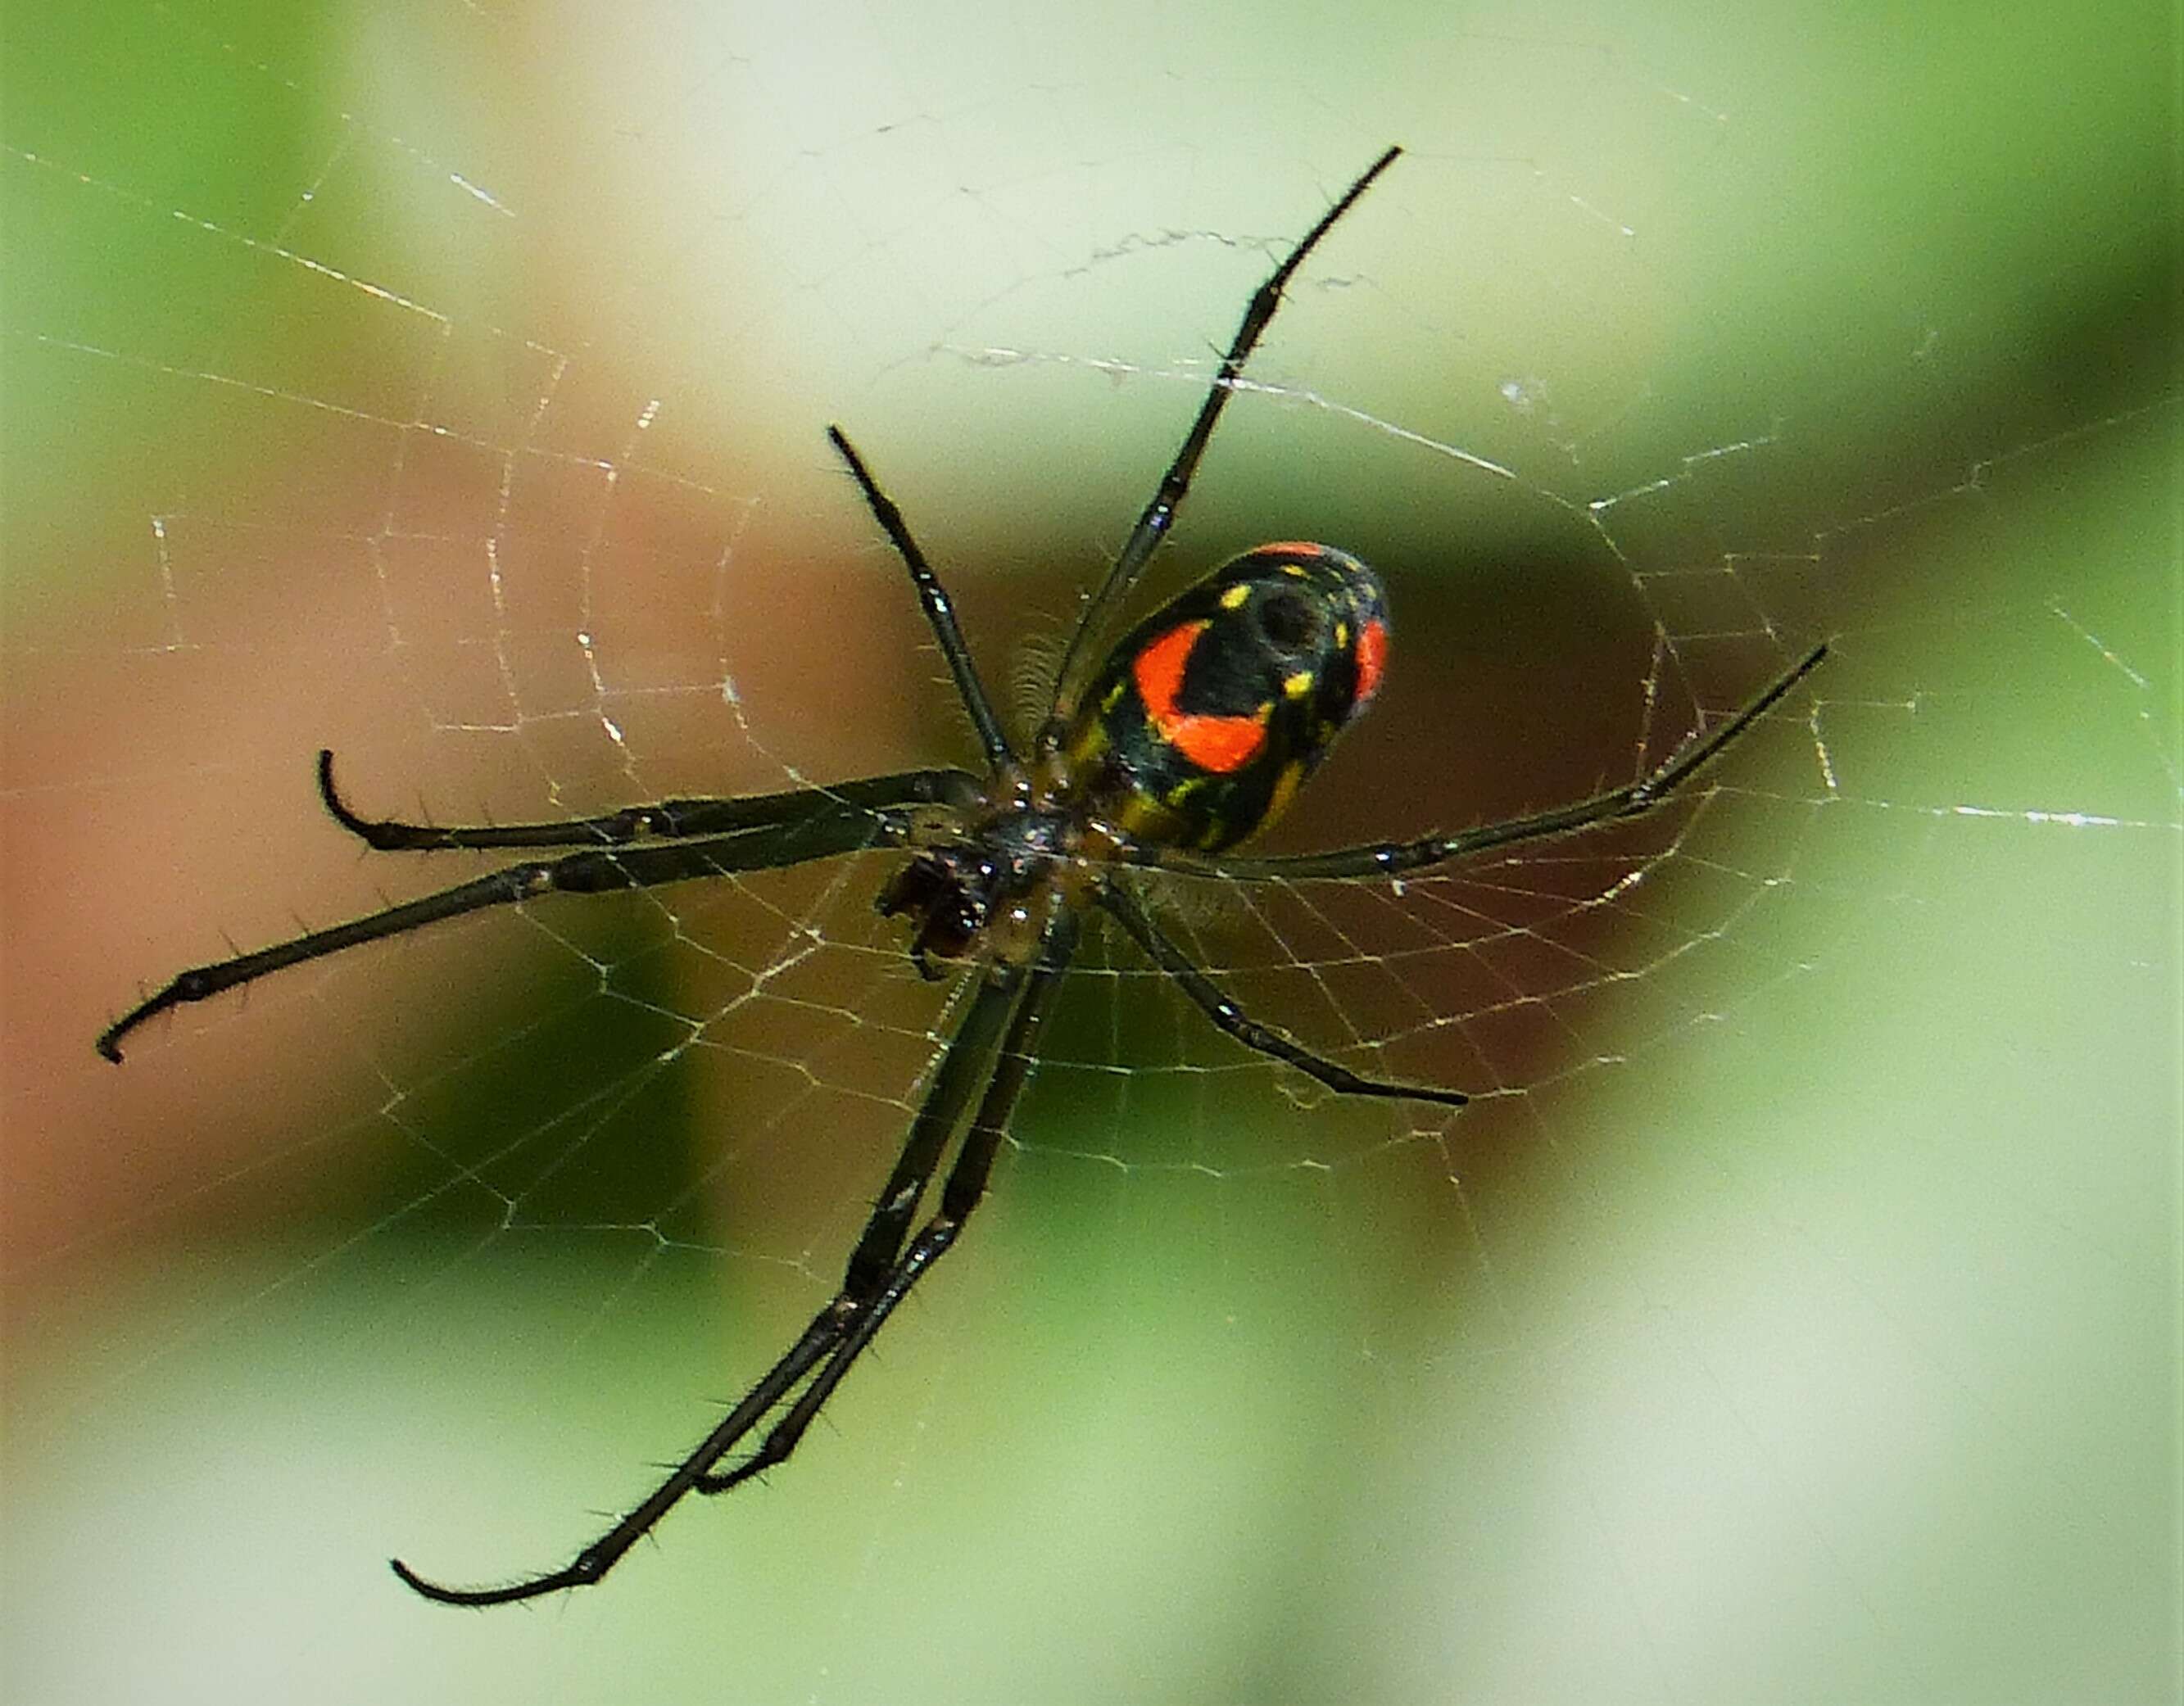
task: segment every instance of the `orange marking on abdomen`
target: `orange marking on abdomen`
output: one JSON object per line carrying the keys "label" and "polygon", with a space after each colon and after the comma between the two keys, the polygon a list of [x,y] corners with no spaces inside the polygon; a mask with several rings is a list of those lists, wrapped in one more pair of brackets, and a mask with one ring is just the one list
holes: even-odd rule
{"label": "orange marking on abdomen", "polygon": [[1131,662],[1133,677],[1149,719],[1157,734],[1201,770],[1224,775],[1245,767],[1265,747],[1267,709],[1255,715],[1214,715],[1184,713],[1176,706],[1188,658],[1209,623],[1201,620],[1183,623],[1145,645]]}
{"label": "orange marking on abdomen", "polygon": [[1356,651],[1357,686],[1352,706],[1361,708],[1375,696],[1384,670],[1389,634],[1385,622],[1376,620],[1365,622],[1358,636]]}

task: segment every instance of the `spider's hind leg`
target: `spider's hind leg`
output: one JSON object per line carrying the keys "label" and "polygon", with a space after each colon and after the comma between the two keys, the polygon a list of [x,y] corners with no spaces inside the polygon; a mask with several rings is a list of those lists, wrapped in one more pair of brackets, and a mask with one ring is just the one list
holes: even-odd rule
{"label": "spider's hind leg", "polygon": [[1104,631],[1107,619],[1134,584],[1171,525],[1195,477],[1198,466],[1241,371],[1281,304],[1285,286],[1306,258],[1403,151],[1392,144],[1357,177],[1266,278],[1251,299],[1193,422],[1097,591],[1088,601],[1067,644],[1056,679],[1056,699],[1039,738],[1044,749],[1059,747],[1066,731],[1070,710],[1084,685],[1078,677],[1093,664],[1085,648],[1089,635]]}

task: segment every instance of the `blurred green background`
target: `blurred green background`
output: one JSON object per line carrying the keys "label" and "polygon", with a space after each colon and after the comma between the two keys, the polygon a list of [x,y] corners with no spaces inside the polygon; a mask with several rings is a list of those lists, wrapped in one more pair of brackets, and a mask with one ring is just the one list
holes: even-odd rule
{"label": "blurred green background", "polygon": [[[119,4],[5,21],[5,775],[8,1271],[3,1687],[14,1699],[2158,1700],[2179,1698],[2177,147],[2173,11],[1844,14],[1839,8],[335,8]],[[1056,631],[1129,521],[1279,243],[1391,139],[1410,149],[1294,289],[1173,551],[1176,574],[1264,537],[1322,536],[1387,575],[1398,673],[1284,844],[1536,806],[1655,754],[1812,636],[1836,636],[1814,701],[1756,741],[1644,881],[1604,908],[1524,926],[1552,864],[1440,897],[1507,931],[1507,1005],[1552,1015],[1543,1043],[1473,988],[1408,1069],[1503,1092],[1446,1128],[1176,1070],[1221,1056],[1096,968],[964,1248],[859,1371],[804,1455],[727,1505],[678,1513],[605,1587],[529,1611],[459,1615],[414,1602],[382,1561],[486,1581],[564,1557],[641,1488],[822,1298],[903,1120],[937,1009],[883,950],[870,867],[422,941],[143,1036],[120,1074],[89,1042],[141,981],[460,873],[367,863],[309,793],[321,744],[375,811],[508,820],[964,754],[913,609],[818,431],[840,420],[937,558],[991,675]]]}

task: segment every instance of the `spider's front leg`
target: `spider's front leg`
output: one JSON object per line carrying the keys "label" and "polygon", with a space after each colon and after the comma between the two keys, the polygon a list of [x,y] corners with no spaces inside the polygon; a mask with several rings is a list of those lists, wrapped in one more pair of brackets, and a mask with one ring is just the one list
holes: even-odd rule
{"label": "spider's front leg", "polygon": [[[953,1246],[964,1223],[983,1197],[992,1164],[1035,1056],[1038,1036],[1075,947],[1078,930],[1076,915],[1063,908],[1050,924],[1040,962],[1028,977],[1027,987],[942,1191],[940,1205],[889,1267],[860,1274],[860,1258],[867,1254],[868,1229],[835,1304],[849,1317],[842,1336],[811,1384],[767,1435],[751,1459],[726,1472],[700,1477],[697,1490],[709,1494],[725,1492],[788,1458],[831,1394],[913,1284]],[[883,1213],[893,1199],[883,1198]]]}
{"label": "spider's front leg", "polygon": [[974,804],[978,797],[978,779],[954,767],[919,770],[760,795],[670,799],[571,820],[528,824],[445,826],[364,818],[349,805],[335,786],[332,752],[321,748],[316,759],[317,785],[323,806],[341,826],[378,851],[506,850],[618,846],[651,837],[671,839],[786,827],[833,805],[872,809],[931,803]]}
{"label": "spider's front leg", "polygon": [[982,798],[978,780],[959,769],[933,768],[854,780],[840,785],[739,797],[671,800],[569,822],[444,828],[361,818],[333,786],[332,753],[321,750],[316,768],[322,802],[340,825],[377,850],[577,848],[557,859],[522,863],[288,942],[184,970],[109,1026],[95,1042],[99,1053],[119,1064],[121,1039],[160,1012],[211,997],[278,970],[473,911],[523,902],[551,892],[606,892],[743,871],[780,868],[904,840],[911,820],[903,809],[937,803],[967,809]]}
{"label": "spider's front leg", "polygon": [[138,1003],[100,1034],[95,1047],[109,1061],[121,1063],[120,1040],[159,1013],[207,999],[281,970],[475,911],[528,902],[550,893],[604,893],[761,869],[777,869],[906,839],[908,824],[894,813],[823,799],[818,806],[787,822],[710,837],[569,852],[555,859],[521,863],[403,903],[255,951],[186,970]]}
{"label": "spider's front leg", "polygon": [[[841,1290],[817,1313],[795,1343],[654,1491],[565,1567],[500,1587],[473,1589],[443,1587],[394,1559],[390,1565],[406,1586],[438,1603],[479,1607],[510,1603],[597,1582],[689,1492],[722,1492],[788,1457],[834,1389],[908,1290],[951,1245],[983,1193],[992,1160],[1025,1079],[1039,1026],[1075,944],[1075,916],[1063,910],[1050,926],[1040,961],[1029,974],[1003,964],[989,969],[937,1069],[889,1180],[848,1262]],[[944,1186],[939,1209],[905,1246],[905,1237],[945,1146],[975,1103],[968,1131]],[[803,1389],[748,1460],[722,1474],[713,1468],[801,1385]]]}

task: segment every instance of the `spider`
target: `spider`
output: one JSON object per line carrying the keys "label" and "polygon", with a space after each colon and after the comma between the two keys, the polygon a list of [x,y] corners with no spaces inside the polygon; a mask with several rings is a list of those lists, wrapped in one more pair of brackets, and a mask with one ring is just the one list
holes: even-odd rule
{"label": "spider", "polygon": [[[904,564],[985,757],[984,773],[934,767],[760,796],[668,800],[569,822],[447,828],[361,817],[336,789],[331,753],[317,754],[317,790],[335,821],[377,851],[574,848],[512,865],[359,919],[181,973],[106,1029],[96,1046],[117,1063],[121,1040],[153,1016],[299,964],[472,911],[558,892],[611,892],[891,847],[910,853],[877,897],[881,914],[909,920],[909,958],[928,979],[944,975],[933,961],[966,962],[975,984],[838,1285],[800,1336],[656,1487],[566,1564],[490,1587],[446,1587],[393,1559],[398,1578],[428,1600],[472,1607],[506,1603],[597,1582],[688,1493],[724,1493],[788,1459],[851,1367],[912,1286],[950,1248],[980,1199],[1088,911],[1105,913],[1221,1031],[1346,1096],[1405,1098],[1460,1109],[1462,1091],[1366,1079],[1251,1018],[1163,932],[1138,894],[1137,873],[1161,870],[1250,881],[1385,878],[1645,813],[1662,803],[1791,690],[1825,653],[1815,646],[1749,703],[1637,780],[1557,809],[1457,831],[1299,856],[1220,858],[1276,817],[1381,684],[1391,628],[1379,579],[1355,556],[1317,542],[1267,543],[1232,559],[1130,629],[1101,658],[1092,650],[1169,530],[1234,386],[1300,264],[1401,153],[1390,146],[1329,207],[1256,290],[1178,451],[1067,639],[1048,715],[1021,753],[994,712],[942,585],[892,501],[838,425],[827,436]],[[958,1142],[933,1212],[916,1219],[952,1139]],[[749,1456],[718,1466],[772,1418]]]}

